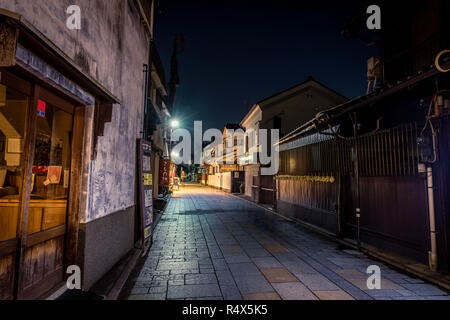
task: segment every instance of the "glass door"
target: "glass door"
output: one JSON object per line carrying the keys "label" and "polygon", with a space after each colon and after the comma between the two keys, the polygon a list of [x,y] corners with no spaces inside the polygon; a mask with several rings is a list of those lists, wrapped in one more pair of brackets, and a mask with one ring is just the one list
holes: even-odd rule
{"label": "glass door", "polygon": [[0,300],[14,299],[14,286],[17,266],[16,263],[20,238],[19,231],[20,216],[22,200],[22,193],[25,173],[24,160],[24,146],[30,97],[25,94],[18,91],[9,86],[0,83]]}
{"label": "glass door", "polygon": [[35,107],[36,116],[34,140],[34,153],[32,157],[30,194],[29,198],[27,231],[26,238],[26,248],[22,258],[21,272],[23,276],[20,283],[21,298],[26,299],[35,298],[49,290],[62,281],[64,277],[64,251],[69,190],[70,186],[70,173],[72,146],[73,115],[65,102],[64,107],[59,104],[62,100],[41,88]]}
{"label": "glass door", "polygon": [[32,299],[39,298],[64,280],[64,264],[69,202],[69,197],[72,155],[72,141],[74,105],[59,96],[25,80],[0,67],[0,300],[17,299]]}

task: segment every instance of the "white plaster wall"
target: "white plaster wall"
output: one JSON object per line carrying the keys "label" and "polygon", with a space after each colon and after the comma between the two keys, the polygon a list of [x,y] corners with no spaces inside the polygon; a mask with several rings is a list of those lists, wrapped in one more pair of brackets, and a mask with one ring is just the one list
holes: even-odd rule
{"label": "white plaster wall", "polygon": [[211,186],[218,188],[221,188],[225,190],[231,190],[231,178],[232,173],[230,172],[226,172],[222,173],[217,173],[214,175],[209,175],[208,178],[208,185]]}
{"label": "white plaster wall", "polygon": [[148,40],[137,11],[129,0],[77,0],[76,4],[80,6],[82,15],[82,30],[69,30],[66,26],[66,8],[75,3],[71,0],[0,0],[0,7],[20,14],[78,65],[121,100],[121,105],[115,105],[113,109],[112,121],[105,126],[104,136],[98,138],[97,157],[90,163],[90,180],[89,184],[90,194],[86,218],[87,222],[135,205],[135,184],[136,140],[142,130],[144,81],[143,64],[147,63],[148,55]]}
{"label": "white plaster wall", "polygon": [[230,172],[226,172],[222,173],[222,189],[226,190],[231,191],[231,181],[232,173]]}
{"label": "white plaster wall", "polygon": [[[282,134],[287,134],[301,125],[314,118],[318,112],[325,110],[331,107],[342,103],[346,101],[346,99],[319,86],[312,82],[308,89],[295,96],[286,99],[264,109],[261,124],[262,128],[272,129],[270,120],[277,116],[281,118]],[[311,95],[313,97],[308,97],[307,95]]]}
{"label": "white plaster wall", "polygon": [[209,175],[208,178],[208,185],[211,186],[218,188],[220,188],[220,177],[221,175],[222,174],[218,173],[214,175]]}
{"label": "white plaster wall", "polygon": [[241,125],[245,130],[249,137],[248,140],[248,151],[250,158],[250,163],[256,163],[257,159],[256,153],[259,151],[258,144],[260,124],[263,117],[262,109],[257,105],[256,107],[246,120],[241,122]]}
{"label": "white plaster wall", "polygon": [[245,195],[249,197],[253,197],[252,196],[253,177],[259,175],[259,165],[247,165],[249,166],[245,166]]}

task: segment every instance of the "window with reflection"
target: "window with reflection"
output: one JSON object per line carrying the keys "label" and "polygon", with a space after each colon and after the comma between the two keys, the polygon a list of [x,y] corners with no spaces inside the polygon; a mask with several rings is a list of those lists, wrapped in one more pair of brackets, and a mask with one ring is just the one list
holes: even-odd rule
{"label": "window with reflection", "polygon": [[37,120],[35,150],[32,172],[32,191],[30,197],[30,208],[28,230],[30,234],[50,229],[65,224],[70,180],[71,147],[73,116],[70,114],[39,99],[37,109]]}
{"label": "window with reflection", "polygon": [[0,84],[0,242],[11,240],[17,237],[17,230],[19,218],[20,200],[20,194],[22,187],[24,175],[24,159],[23,155],[26,121],[29,101],[29,97],[3,85],[4,84]]}

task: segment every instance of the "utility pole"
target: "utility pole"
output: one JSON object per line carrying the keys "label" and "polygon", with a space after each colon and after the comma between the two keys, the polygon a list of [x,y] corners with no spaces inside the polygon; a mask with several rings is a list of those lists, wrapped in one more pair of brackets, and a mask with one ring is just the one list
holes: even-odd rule
{"label": "utility pole", "polygon": [[[178,66],[178,60],[177,55],[184,51],[184,36],[176,34],[174,36],[174,42],[173,53],[171,59],[170,80],[168,84],[169,89],[168,104],[168,109],[171,115],[174,116],[174,103],[177,89],[180,85],[180,80]],[[172,150],[172,143],[173,145],[172,136],[173,128],[171,128],[170,131],[169,152],[169,156],[171,156]]]}
{"label": "utility pole", "polygon": [[169,112],[172,114],[174,110],[174,102],[177,88],[180,86],[180,80],[178,66],[178,60],[177,55],[184,51],[184,35],[180,34],[175,34],[174,39],[174,45],[173,52],[171,60],[171,68],[170,75],[171,75],[169,83],[169,91],[168,104]]}

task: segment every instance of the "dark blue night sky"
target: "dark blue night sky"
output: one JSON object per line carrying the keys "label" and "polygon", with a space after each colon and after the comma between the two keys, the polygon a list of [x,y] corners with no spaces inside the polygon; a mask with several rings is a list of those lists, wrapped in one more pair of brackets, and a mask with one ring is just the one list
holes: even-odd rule
{"label": "dark blue night sky", "polygon": [[171,60],[174,33],[183,33],[186,38],[185,52],[179,57],[181,85],[178,91],[175,106],[175,115],[182,120],[184,127],[191,128],[193,120],[203,120],[205,129],[211,127],[222,128],[225,123],[239,123],[253,104],[269,96],[302,82],[310,75],[333,89],[350,98],[362,95],[366,89],[366,62],[369,57],[378,54],[374,46],[368,46],[363,42],[340,35],[345,20],[351,17],[361,6],[360,1],[317,1],[313,4],[306,5],[299,1],[272,1],[270,5],[262,2],[238,1],[162,1],[161,2],[161,14],[156,14],[155,40],[168,74]]}

